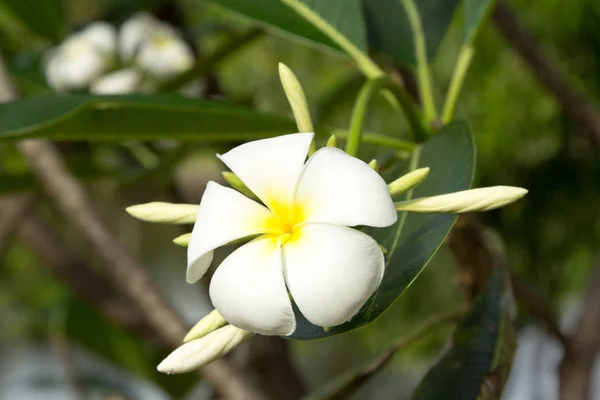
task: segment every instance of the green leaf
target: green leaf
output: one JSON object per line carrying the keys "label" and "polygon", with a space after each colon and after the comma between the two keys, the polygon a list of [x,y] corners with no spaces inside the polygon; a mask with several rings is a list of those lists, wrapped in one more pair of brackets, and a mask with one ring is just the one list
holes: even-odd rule
{"label": "green leaf", "polygon": [[[292,337],[299,339],[314,339],[333,335],[358,328],[371,322],[383,313],[404,291],[420,273],[440,247],[456,219],[455,215],[439,214],[409,214],[400,235],[397,235],[401,221],[386,229],[370,229],[366,231],[387,249],[385,275],[379,288],[353,319],[346,323],[330,329],[326,332],[320,327],[310,324],[296,309],[297,321],[297,328]],[[414,197],[422,197],[469,189],[472,181],[475,165],[475,147],[469,127],[464,122],[456,122],[446,126],[435,136],[423,145],[420,151],[420,157],[417,167],[431,167],[431,172],[427,179],[415,190]],[[408,168],[404,165],[398,165],[386,179],[390,181],[405,173]]]}
{"label": "green leaf", "polygon": [[[256,0],[252,1],[242,0],[208,0],[212,3],[217,4],[231,11],[255,21],[270,28],[274,28],[281,33],[291,34],[299,38],[332,48],[339,49],[338,45],[334,42],[321,31],[299,15],[280,0]],[[358,48],[362,50],[366,49],[366,37],[364,31],[364,23],[362,19],[360,0],[306,0],[298,2],[303,3],[329,22],[345,36]]]}
{"label": "green leaf", "polygon": [[[407,15],[400,0],[364,0],[368,35],[370,48],[384,52],[391,56],[398,62],[410,65],[416,65],[416,60],[413,35],[410,26]],[[439,45],[447,30],[459,0],[418,0],[417,5],[421,17],[427,48],[427,55],[429,60],[433,59]]]}
{"label": "green leaf", "polygon": [[144,96],[140,95],[95,97],[87,95],[74,95],[64,96],[50,95],[41,97],[27,98],[0,105],[0,139],[46,138],[55,140],[118,141],[167,139],[217,141],[252,140],[296,131],[295,123],[290,119],[284,117],[259,113],[222,103],[192,99],[170,95],[160,95]]}
{"label": "green leaf", "polygon": [[56,41],[62,38],[67,24],[66,4],[64,0],[2,0],[3,5],[13,12],[31,31],[43,37]]}
{"label": "green leaf", "polygon": [[[411,65],[416,64],[412,34],[405,11],[399,0],[291,0],[305,5],[326,21],[360,51],[377,50],[387,53],[399,62]],[[302,17],[283,4],[281,0],[259,0],[250,2],[245,0],[210,0],[210,1],[238,14],[242,15],[270,28],[275,28],[276,32],[290,34],[320,45],[324,45],[337,49],[342,48]],[[424,27],[429,59],[433,57],[441,40],[445,34],[459,0],[420,0],[418,5]]]}
{"label": "green leaf", "polygon": [[471,45],[481,25],[491,10],[491,9],[496,0],[464,0],[464,26],[463,24],[464,42]]}
{"label": "green leaf", "polygon": [[447,354],[426,374],[413,395],[412,400],[458,399],[463,400],[470,399],[474,400],[478,398],[482,385],[487,374],[492,371],[497,355],[498,344],[501,340],[502,320],[505,313],[505,304],[500,271],[496,269],[492,274],[484,290],[471,311],[459,325],[453,337],[453,346]]}

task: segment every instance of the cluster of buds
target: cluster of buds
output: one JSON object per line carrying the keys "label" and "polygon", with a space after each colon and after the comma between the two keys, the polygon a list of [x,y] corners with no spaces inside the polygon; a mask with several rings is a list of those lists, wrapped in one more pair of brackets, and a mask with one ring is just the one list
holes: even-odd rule
{"label": "cluster of buds", "polygon": [[95,94],[121,94],[139,92],[151,92],[161,83],[185,72],[193,67],[195,57],[192,49],[183,39],[178,31],[172,26],[155,18],[146,12],[140,12],[124,22],[118,30],[113,26],[105,22],[93,22],[82,30],[69,36],[58,46],[49,50],[45,61],[45,73],[48,82],[53,89],[59,92],[67,92],[88,90]]}

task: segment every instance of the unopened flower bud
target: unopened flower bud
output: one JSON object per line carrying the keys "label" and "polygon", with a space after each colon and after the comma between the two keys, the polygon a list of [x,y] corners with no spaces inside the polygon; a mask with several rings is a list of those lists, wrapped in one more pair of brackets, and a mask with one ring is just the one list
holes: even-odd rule
{"label": "unopened flower bud", "polygon": [[238,328],[231,325],[227,325],[199,339],[193,340],[184,344],[174,351],[158,365],[157,371],[169,374],[186,373],[198,369],[207,364],[223,356],[233,349],[252,335],[252,333]]}
{"label": "unopened flower bud", "polygon": [[181,235],[172,240],[174,244],[184,247],[187,247],[189,244],[191,237],[191,233],[187,233],[182,235]]}
{"label": "unopened flower bud", "polygon": [[184,338],[184,342],[189,342],[189,341],[201,338],[222,327],[226,325],[227,323],[218,310],[215,309],[199,321],[188,333]]}
{"label": "unopened flower bud", "polygon": [[230,186],[246,196],[252,199],[258,200],[258,197],[243,183],[239,177],[232,172],[224,171],[222,175],[224,179]]}
{"label": "unopened flower bud", "polygon": [[486,211],[502,207],[519,199],[526,195],[528,191],[524,188],[505,186],[497,186],[493,187],[480,188],[436,196],[420,198],[402,202],[395,203],[397,211],[404,211],[428,213],[440,212],[441,213],[463,213],[477,211]]}
{"label": "unopened flower bud", "polygon": [[186,204],[177,204],[162,202],[150,202],[152,203],[141,204],[128,207],[126,210],[130,215],[143,221],[159,223],[182,224],[193,224],[195,221],[198,213],[199,207],[198,205]]}
{"label": "unopened flower bud", "polygon": [[388,189],[391,196],[395,196],[403,193],[421,184],[426,178],[430,172],[430,168],[421,168],[410,172],[399,178],[388,185]]}

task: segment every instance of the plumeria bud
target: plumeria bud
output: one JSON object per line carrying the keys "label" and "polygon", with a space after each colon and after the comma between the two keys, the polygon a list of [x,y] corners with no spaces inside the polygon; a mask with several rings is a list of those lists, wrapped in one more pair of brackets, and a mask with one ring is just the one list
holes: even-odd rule
{"label": "plumeria bud", "polygon": [[326,144],[326,147],[337,147],[337,138],[335,135],[331,135]]}
{"label": "plumeria bud", "polygon": [[410,172],[399,178],[388,185],[388,189],[391,196],[399,195],[421,184],[426,178],[430,172],[430,168],[421,168]]}
{"label": "plumeria bud", "polygon": [[378,171],[378,164],[376,159],[374,159],[368,164],[374,171]]}
{"label": "plumeria bud", "polygon": [[182,224],[190,224],[195,223],[199,208],[199,205],[185,204],[177,204],[162,202],[152,202],[131,206],[125,209],[127,212],[134,217],[144,221],[159,223]]}
{"label": "plumeria bud", "polygon": [[223,356],[252,335],[252,333],[238,328],[231,325],[228,325],[210,333],[204,337],[187,342],[174,351],[158,365],[157,370],[164,373],[173,374],[189,372],[198,369],[207,364]]}
{"label": "plumeria bud", "polygon": [[89,91],[94,94],[105,95],[111,95],[133,93],[140,90],[142,81],[142,76],[140,72],[134,68],[124,68],[126,69],[121,69],[101,77],[92,83]]}
{"label": "plumeria bud", "polygon": [[172,240],[174,244],[184,247],[187,247],[189,244],[191,237],[191,233],[187,233],[182,235],[181,235]]}
{"label": "plumeria bud", "polygon": [[222,175],[224,179],[230,186],[238,191],[243,194],[252,199],[258,200],[255,194],[243,183],[239,177],[232,172],[224,171]]}
{"label": "plumeria bud", "polygon": [[135,64],[152,76],[159,80],[166,80],[179,75],[189,70],[193,67],[195,61],[195,57],[190,46],[186,43],[175,29],[171,26],[165,23],[161,23],[152,29],[151,33],[141,44],[138,52],[135,58]]}
{"label": "plumeria bud", "polygon": [[97,22],[91,24],[83,30],[73,34],[57,47],[49,51],[45,58],[45,76],[50,86],[54,89],[61,92],[73,90],[81,90],[87,88],[92,82],[111,68],[113,63],[116,38],[116,33],[110,24],[102,22]]}
{"label": "plumeria bud", "polygon": [[515,201],[526,195],[528,191],[524,188],[505,186],[496,186],[492,187],[474,189],[436,196],[413,199],[408,201],[395,203],[397,211],[405,211],[429,213],[435,212],[450,213],[463,213],[477,211],[486,211],[502,207]]}
{"label": "plumeria bud", "polygon": [[215,309],[199,321],[187,334],[184,339],[184,343],[193,340],[201,338],[222,327],[227,325],[227,321],[223,318],[219,311]]}
{"label": "plumeria bud", "polygon": [[314,132],[313,127],[305,95],[300,83],[294,73],[283,63],[279,63],[278,68],[281,82],[293,112],[299,131],[300,132]]}
{"label": "plumeria bud", "polygon": [[119,43],[118,43],[120,58],[126,63],[132,63],[143,41],[149,36],[153,28],[160,23],[148,12],[138,12],[124,22],[121,26],[119,34]]}

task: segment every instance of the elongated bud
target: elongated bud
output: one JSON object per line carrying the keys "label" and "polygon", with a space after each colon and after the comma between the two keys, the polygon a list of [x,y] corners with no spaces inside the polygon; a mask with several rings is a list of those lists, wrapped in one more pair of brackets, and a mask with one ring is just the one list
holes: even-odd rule
{"label": "elongated bud", "polygon": [[239,177],[232,172],[224,171],[222,175],[224,179],[230,186],[246,196],[255,200],[259,200],[257,196],[243,183]]}
{"label": "elongated bud", "polygon": [[388,185],[388,189],[391,196],[399,195],[417,186],[423,182],[426,178],[430,172],[430,168],[421,168],[410,172],[399,178]]}
{"label": "elongated bud", "polygon": [[374,171],[378,171],[378,164],[376,159],[374,159],[368,164]]}
{"label": "elongated bud", "polygon": [[174,351],[158,365],[157,370],[164,373],[171,374],[175,374],[189,372],[198,369],[207,364],[223,356],[237,346],[246,339],[250,337],[253,333],[235,327],[231,325],[227,325],[199,339],[193,340],[184,344]]}
{"label": "elongated bud", "polygon": [[226,325],[227,323],[218,310],[215,309],[199,321],[188,333],[184,339],[184,343],[193,340],[201,338],[222,327]]}
{"label": "elongated bud", "polygon": [[191,233],[187,233],[182,235],[181,235],[172,240],[174,244],[184,247],[187,247],[189,244],[191,237]]}
{"label": "elongated bud", "polygon": [[481,188],[457,192],[443,195],[413,199],[408,201],[395,203],[397,211],[405,211],[429,213],[439,212],[442,213],[463,213],[477,211],[486,211],[502,207],[519,199],[526,195],[528,191],[524,188],[505,186],[494,186],[496,187]]}
{"label": "elongated bud", "polygon": [[152,203],[141,204],[128,207],[126,210],[130,215],[143,221],[159,223],[180,224],[191,224],[195,222],[199,208],[199,205],[185,204],[177,204],[162,202],[150,202]]}
{"label": "elongated bud", "polygon": [[279,63],[278,68],[281,82],[293,112],[299,131],[300,132],[314,132],[313,127],[305,95],[300,83],[294,73],[283,63]]}
{"label": "elongated bud", "polygon": [[337,147],[337,138],[335,135],[331,135],[328,140],[326,144],[326,147]]}

